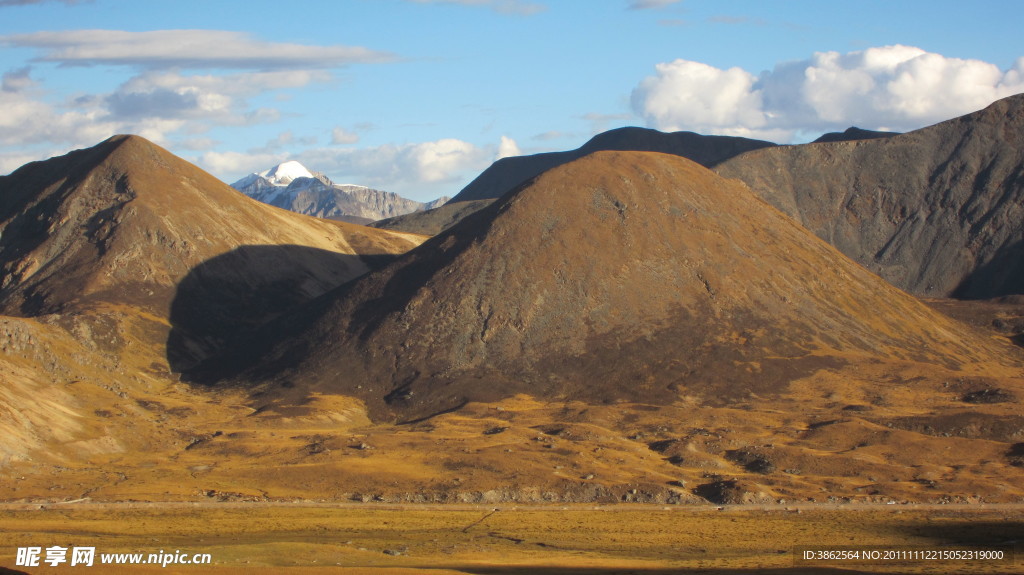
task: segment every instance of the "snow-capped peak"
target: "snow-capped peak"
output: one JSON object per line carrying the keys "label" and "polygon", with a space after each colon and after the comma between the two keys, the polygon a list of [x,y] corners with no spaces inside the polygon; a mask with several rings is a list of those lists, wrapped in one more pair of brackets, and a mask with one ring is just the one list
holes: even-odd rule
{"label": "snow-capped peak", "polygon": [[264,172],[258,174],[265,178],[275,185],[286,186],[294,180],[302,177],[309,178],[315,177],[311,172],[300,163],[296,161],[288,161],[277,165]]}

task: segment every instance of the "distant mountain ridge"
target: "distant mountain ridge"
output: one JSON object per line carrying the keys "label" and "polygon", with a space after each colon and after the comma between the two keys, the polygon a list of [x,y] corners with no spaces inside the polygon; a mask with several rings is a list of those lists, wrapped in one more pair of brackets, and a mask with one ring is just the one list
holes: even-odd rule
{"label": "distant mountain ridge", "polygon": [[708,136],[686,131],[667,133],[647,128],[623,127],[600,133],[575,150],[509,157],[497,160],[466,186],[446,204],[433,211],[412,214],[389,219],[375,223],[374,227],[391,230],[434,235],[452,226],[464,217],[486,206],[491,202],[549,170],[598,151],[634,151],[657,152],[685,157],[707,168],[746,151],[777,146],[771,142],[731,136]]}
{"label": "distant mountain ridge", "polygon": [[708,136],[686,131],[667,133],[651,129],[635,127],[623,127],[598,134],[576,150],[504,158],[495,162],[455,196],[451,202],[498,198],[517,186],[547,170],[598,151],[645,151],[666,153],[685,157],[706,167],[712,166],[724,160],[749,150],[777,146],[771,142],[731,136]]}
{"label": "distant mountain ridge", "polygon": [[404,198],[395,193],[352,184],[336,184],[325,175],[308,169],[297,161],[287,161],[262,172],[251,174],[235,182],[231,186],[252,198],[267,204],[291,211],[324,219],[331,219],[361,223],[366,223],[439,207],[448,201],[447,196],[425,203]]}

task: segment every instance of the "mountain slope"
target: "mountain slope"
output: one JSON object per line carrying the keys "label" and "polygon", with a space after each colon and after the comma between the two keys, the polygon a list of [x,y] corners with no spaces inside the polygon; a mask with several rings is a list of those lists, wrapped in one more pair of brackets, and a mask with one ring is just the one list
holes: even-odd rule
{"label": "mountain slope", "polygon": [[983,110],[916,131],[882,139],[790,146],[752,151],[723,162],[714,169],[723,176],[741,179],[763,198],[801,222],[814,233],[898,287],[921,295],[978,298],[1024,293],[1024,230],[1019,223],[1024,220],[1024,94],[998,101]]}
{"label": "mountain slope", "polygon": [[[298,245],[350,255],[400,253],[419,243],[417,238],[298,216],[251,201],[196,167],[137,136],[117,136],[94,147],[42,162],[31,163],[0,180],[0,259],[5,281],[0,293],[0,310],[11,315],[39,315],[94,299],[143,304],[158,310],[168,305],[178,282],[193,268],[214,257],[246,245]],[[365,273],[367,266],[356,256],[345,266],[315,271],[323,289]]]}
{"label": "mountain slope", "polygon": [[198,168],[137,136],[116,136],[93,147],[27,165],[0,180],[0,412],[0,465],[19,459],[74,461],[101,453],[137,452],[172,447],[198,422],[180,414],[227,418],[234,411],[217,399],[181,388],[175,373],[216,352],[244,332],[362,274],[382,261],[421,243],[422,237],[390,233],[298,215],[250,200]]}
{"label": "mountain slope", "polygon": [[[220,348],[232,333],[245,330],[365,273],[383,257],[404,252],[421,242],[422,238],[301,216],[250,200],[200,169],[139,137],[118,135],[94,147],[25,166],[0,180],[0,268],[4,277],[0,292],[0,313],[25,317],[87,312],[98,307],[130,306],[155,322],[146,340],[165,342],[171,329],[168,358],[176,370]],[[216,325],[216,334],[202,333]]]}
{"label": "mountain slope", "polygon": [[919,361],[951,366],[991,357],[987,341],[964,335],[959,326],[875,277],[754,196],[741,184],[723,179],[687,159],[657,153],[599,152],[549,171],[388,266],[324,298],[312,314],[313,325],[277,347],[260,369],[267,373],[292,365],[277,381],[311,382],[314,389],[361,396],[379,417],[426,415],[473,401],[490,401],[521,393],[548,400],[571,399],[599,404],[619,400],[665,404],[689,395],[711,405],[784,392],[788,382],[819,370],[862,360]]}

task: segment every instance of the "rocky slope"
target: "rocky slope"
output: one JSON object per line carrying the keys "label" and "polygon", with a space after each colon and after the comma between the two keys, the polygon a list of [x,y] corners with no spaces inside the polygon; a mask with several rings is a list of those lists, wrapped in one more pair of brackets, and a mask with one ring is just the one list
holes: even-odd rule
{"label": "rocky slope", "polygon": [[1024,94],[998,101],[981,111],[905,134],[879,139],[801,145],[755,150],[726,161],[715,168],[720,175],[745,181],[757,194],[854,259],[898,287],[919,295],[982,298],[1024,293],[1024,229],[1019,224],[1024,218]]}

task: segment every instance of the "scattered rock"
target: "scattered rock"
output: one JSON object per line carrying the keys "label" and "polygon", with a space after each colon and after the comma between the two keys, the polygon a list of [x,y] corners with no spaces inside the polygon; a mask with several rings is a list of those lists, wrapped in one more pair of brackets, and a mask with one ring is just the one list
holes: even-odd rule
{"label": "scattered rock", "polygon": [[749,449],[740,449],[736,450],[731,450],[726,452],[726,457],[732,461],[742,466],[749,472],[763,474],[768,474],[775,471],[775,465],[769,460],[767,456]]}
{"label": "scattered rock", "polygon": [[977,404],[990,404],[1016,402],[1016,396],[1011,392],[997,388],[990,388],[967,393],[962,397],[962,401],[966,403]]}
{"label": "scattered rock", "polygon": [[653,451],[660,453],[663,453],[669,449],[679,441],[678,439],[668,439],[664,440],[661,440],[648,443],[648,447]]}
{"label": "scattered rock", "polygon": [[713,482],[700,485],[693,490],[693,493],[713,503],[722,504],[739,504],[751,502],[755,499],[755,495],[734,479],[722,479]]}

